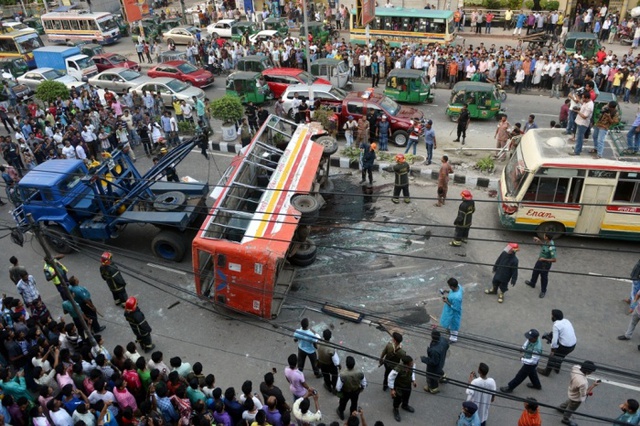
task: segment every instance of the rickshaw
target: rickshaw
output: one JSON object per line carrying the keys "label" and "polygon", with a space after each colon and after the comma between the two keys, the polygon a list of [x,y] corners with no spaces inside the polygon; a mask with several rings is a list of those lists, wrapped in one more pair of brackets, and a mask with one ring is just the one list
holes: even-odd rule
{"label": "rickshaw", "polygon": [[237,68],[238,71],[261,72],[266,69],[274,68],[274,65],[270,57],[261,55],[250,55],[238,59]]}
{"label": "rickshaw", "polygon": [[601,47],[596,34],[584,32],[569,32],[564,43],[564,48],[567,55],[569,57],[573,56],[573,54],[577,53],[587,59],[592,58],[599,51]]}
{"label": "rickshaw", "polygon": [[257,72],[238,71],[229,75],[226,82],[226,94],[229,95],[239,97],[244,104],[252,102],[256,105],[262,104],[268,102],[273,99],[273,95],[261,74]]}
{"label": "rickshaw", "polygon": [[593,122],[596,123],[599,119],[601,115],[603,109],[608,107],[609,102],[613,101],[617,102],[617,109],[620,120],[618,124],[611,127],[610,130],[616,131],[617,130],[623,130],[625,123],[622,122],[622,112],[616,96],[615,94],[608,92],[600,92],[597,97],[594,103]]}
{"label": "rickshaw", "polygon": [[350,76],[350,71],[348,65],[343,61],[331,58],[323,58],[315,60],[311,64],[311,74],[317,77],[330,81],[333,86],[340,88],[344,88],[352,83]]}
{"label": "rickshaw", "polygon": [[120,14],[114,14],[114,19],[118,27],[120,33],[122,37],[127,36],[129,35],[129,31],[130,29],[129,25]]}
{"label": "rickshaw", "polygon": [[388,75],[386,79],[386,86],[384,90],[384,94],[393,99],[399,102],[414,103],[433,102],[434,96],[431,92],[430,84],[428,82],[427,78],[422,71],[413,69],[393,69]]}
{"label": "rickshaw", "polygon": [[2,78],[10,78],[9,76],[5,76],[6,73],[12,76],[12,78],[16,78],[26,73],[29,69],[27,64],[25,60],[21,58],[9,59],[8,58],[0,60],[0,68],[2,71]]}
{"label": "rickshaw", "polygon": [[32,18],[27,18],[22,21],[24,24],[36,30],[38,34],[42,35],[45,33],[42,24],[41,20],[38,18],[30,17]]}
{"label": "rickshaw", "polygon": [[[142,20],[142,26],[144,30],[144,35],[146,40],[152,40],[159,36],[158,26],[156,23],[146,18]],[[140,22],[137,22],[132,25],[132,40],[134,43],[138,43],[138,38],[140,34]]]}
{"label": "rickshaw", "polygon": [[237,21],[232,24],[231,31],[231,37],[233,41],[237,42],[241,42],[243,36],[247,31],[249,36],[254,34],[258,32],[259,30],[255,23],[248,21]]}
{"label": "rickshaw", "polygon": [[289,29],[286,18],[268,18],[263,21],[263,30],[274,30],[278,32],[282,37],[287,37],[289,34]]}
{"label": "rickshaw", "polygon": [[[326,28],[325,24],[318,22],[308,22],[309,32],[312,36],[314,41],[317,46],[321,46],[326,43],[330,36],[340,36],[339,31],[335,30],[332,33],[331,28]],[[306,33],[304,27],[305,26],[301,26],[299,33],[301,41],[306,39]]]}
{"label": "rickshaw", "polygon": [[172,61],[177,61],[181,60],[183,61],[187,61],[187,56],[186,51],[171,50],[167,50],[160,53],[159,57],[161,63]]}
{"label": "rickshaw", "polygon": [[468,106],[470,117],[476,119],[486,119],[495,118],[498,120],[505,114],[505,110],[501,108],[501,102],[498,91],[493,83],[471,82],[464,81],[456,83],[451,94],[451,98],[446,111],[452,121],[457,122],[464,103]]}

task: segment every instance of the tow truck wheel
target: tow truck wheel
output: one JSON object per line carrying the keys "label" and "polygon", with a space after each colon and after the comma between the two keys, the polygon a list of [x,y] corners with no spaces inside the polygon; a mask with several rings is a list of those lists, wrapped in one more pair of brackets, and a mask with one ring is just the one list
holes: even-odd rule
{"label": "tow truck wheel", "polygon": [[58,225],[47,225],[45,229],[45,237],[48,243],[52,249],[61,254],[68,254],[73,251],[72,242],[72,237],[62,226]]}
{"label": "tow truck wheel", "polygon": [[300,224],[303,225],[310,225],[316,222],[319,216],[320,204],[316,198],[312,195],[308,194],[296,194],[291,199],[291,205],[301,213]]}
{"label": "tow truck wheel", "polygon": [[328,136],[323,136],[318,138],[315,142],[323,146],[323,156],[330,156],[334,154],[338,151],[339,147],[337,142],[334,137]]}
{"label": "tow truck wheel", "polygon": [[179,262],[183,259],[186,249],[185,241],[181,234],[176,232],[163,230],[161,231],[153,238],[151,246],[154,255],[165,260]]}
{"label": "tow truck wheel", "polygon": [[409,134],[408,136],[408,132],[402,130],[398,130],[392,134],[392,140],[395,145],[399,147],[403,147],[407,145]]}

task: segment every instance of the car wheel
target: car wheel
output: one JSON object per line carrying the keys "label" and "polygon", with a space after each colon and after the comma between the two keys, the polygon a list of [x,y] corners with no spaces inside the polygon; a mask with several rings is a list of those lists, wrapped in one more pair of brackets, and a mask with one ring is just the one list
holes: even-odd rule
{"label": "car wheel", "polygon": [[399,147],[407,146],[406,145],[409,137],[408,132],[401,130],[397,130],[399,131],[394,132],[392,136],[392,140],[395,145]]}

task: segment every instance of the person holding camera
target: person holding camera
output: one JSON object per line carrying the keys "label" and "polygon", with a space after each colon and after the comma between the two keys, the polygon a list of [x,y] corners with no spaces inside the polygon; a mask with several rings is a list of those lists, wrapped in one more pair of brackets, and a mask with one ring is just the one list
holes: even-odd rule
{"label": "person holding camera", "polygon": [[569,110],[569,114],[567,122],[566,133],[567,135],[571,135],[575,134],[576,128],[575,120],[580,109],[581,103],[582,94],[584,93],[584,89],[582,86],[582,79],[575,79],[573,83],[573,90],[569,93],[568,98],[570,101]]}
{"label": "person holding camera", "polygon": [[551,344],[551,352],[545,369],[539,368],[538,373],[544,376],[549,376],[552,370],[559,374],[561,365],[565,357],[571,353],[575,348],[577,341],[576,335],[572,324],[569,320],[565,319],[562,311],[554,308],[552,312],[553,329],[551,333],[546,333],[541,337]]}
{"label": "person holding camera", "polygon": [[320,409],[317,391],[313,390],[312,395],[316,411],[315,413],[310,411],[310,401],[308,397],[298,398],[294,403],[292,409],[292,413],[295,419],[298,420],[299,424],[313,424],[322,420],[322,414]]}
{"label": "person holding camera", "polygon": [[447,282],[449,290],[440,289],[440,291],[444,305],[440,320],[440,326],[447,330],[450,335],[449,339],[451,343],[457,342],[459,329],[461,322],[463,289],[455,278],[449,278]]}
{"label": "person holding camera", "polygon": [[591,123],[592,116],[594,111],[594,103],[589,92],[585,91],[582,95],[582,103],[575,119],[575,123],[577,128],[576,133],[574,150],[569,151],[569,155],[575,156],[579,156],[581,153],[585,135]]}

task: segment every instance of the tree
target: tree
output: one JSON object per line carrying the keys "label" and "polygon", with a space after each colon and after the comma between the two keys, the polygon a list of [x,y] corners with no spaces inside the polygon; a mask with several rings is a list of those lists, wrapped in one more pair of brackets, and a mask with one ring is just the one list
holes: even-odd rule
{"label": "tree", "polygon": [[223,97],[216,99],[210,103],[209,107],[210,113],[212,117],[223,121],[224,126],[228,126],[240,120],[244,114],[244,109],[239,98],[228,95],[223,96]]}
{"label": "tree", "polygon": [[69,90],[63,83],[56,81],[49,80],[41,83],[36,89],[35,96],[44,103],[45,106],[59,98],[66,99],[70,98]]}

